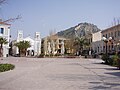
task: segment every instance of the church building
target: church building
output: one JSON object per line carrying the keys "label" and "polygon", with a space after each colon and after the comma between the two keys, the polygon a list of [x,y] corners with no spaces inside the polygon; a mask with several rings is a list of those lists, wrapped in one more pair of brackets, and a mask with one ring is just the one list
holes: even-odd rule
{"label": "church building", "polygon": [[[18,31],[17,38],[18,39],[14,41],[13,44],[17,42],[24,41],[29,41],[31,46],[31,48],[30,46],[27,50],[27,52],[26,56],[39,56],[41,53],[41,43],[40,32],[35,32],[35,34],[34,39],[29,36],[25,38],[23,36],[23,31]],[[13,55],[18,55],[19,53],[18,47],[14,46],[12,47]]]}

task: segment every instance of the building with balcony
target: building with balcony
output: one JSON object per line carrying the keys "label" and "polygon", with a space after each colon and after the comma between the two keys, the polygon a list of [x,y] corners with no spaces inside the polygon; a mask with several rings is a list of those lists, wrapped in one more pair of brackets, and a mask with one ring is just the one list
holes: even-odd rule
{"label": "building with balcony", "polygon": [[49,55],[51,54],[56,55],[54,54],[64,55],[65,53],[65,41],[68,40],[62,37],[59,37],[55,35],[53,35],[43,38],[42,43],[42,53],[45,55]]}
{"label": "building with balcony", "polygon": [[5,22],[0,22],[0,37],[1,37],[5,38],[8,42],[8,44],[3,45],[3,57],[7,57],[9,54],[9,48],[10,34],[10,24],[4,23]]}
{"label": "building with balcony", "polygon": [[[109,40],[107,44],[107,50],[109,52],[115,51],[119,51],[120,49],[120,24],[113,26],[102,31],[101,34],[102,32],[102,37],[104,37],[108,39],[110,38],[108,37],[112,37],[112,40]],[[104,42],[103,47],[103,51],[105,51],[106,50],[106,46]]]}
{"label": "building with balcony", "polygon": [[97,32],[92,34],[92,48],[95,53],[99,54],[103,52],[103,44],[104,42],[102,40],[102,35],[101,31],[99,31]]}

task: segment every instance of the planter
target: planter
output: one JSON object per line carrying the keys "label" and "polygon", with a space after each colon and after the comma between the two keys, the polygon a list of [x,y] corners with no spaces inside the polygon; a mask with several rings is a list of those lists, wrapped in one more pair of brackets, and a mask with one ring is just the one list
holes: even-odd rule
{"label": "planter", "polygon": [[87,58],[87,55],[85,55],[85,58]]}
{"label": "planter", "polygon": [[120,57],[118,60],[118,65],[117,66],[119,70],[120,68]]}

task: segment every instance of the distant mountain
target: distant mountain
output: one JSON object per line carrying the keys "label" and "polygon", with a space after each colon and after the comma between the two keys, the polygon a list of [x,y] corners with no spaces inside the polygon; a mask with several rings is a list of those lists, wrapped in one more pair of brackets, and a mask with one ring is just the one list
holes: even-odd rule
{"label": "distant mountain", "polygon": [[86,23],[81,23],[75,26],[65,30],[58,32],[57,35],[62,37],[69,38],[74,38],[76,35],[81,37],[86,35],[94,33],[100,31],[100,30],[96,25],[89,23],[88,23],[84,22]]}

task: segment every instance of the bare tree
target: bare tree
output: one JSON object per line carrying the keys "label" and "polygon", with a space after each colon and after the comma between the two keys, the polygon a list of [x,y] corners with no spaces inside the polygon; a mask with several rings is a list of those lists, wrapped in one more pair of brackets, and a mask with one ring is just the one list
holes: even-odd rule
{"label": "bare tree", "polygon": [[119,18],[114,18],[112,24],[112,26],[116,26],[116,25],[120,24],[120,18],[118,17]]}
{"label": "bare tree", "polygon": [[3,23],[13,22],[17,20],[22,18],[19,14],[18,16],[14,18],[10,18],[2,22],[5,22]]}
{"label": "bare tree", "polygon": [[[19,15],[18,16],[14,18],[10,18],[6,20],[2,21],[1,22],[5,23],[17,21],[16,20],[23,18]],[[7,1],[8,0],[0,0],[0,5],[5,4]]]}
{"label": "bare tree", "polygon": [[0,0],[0,5],[4,4],[7,0]]}

